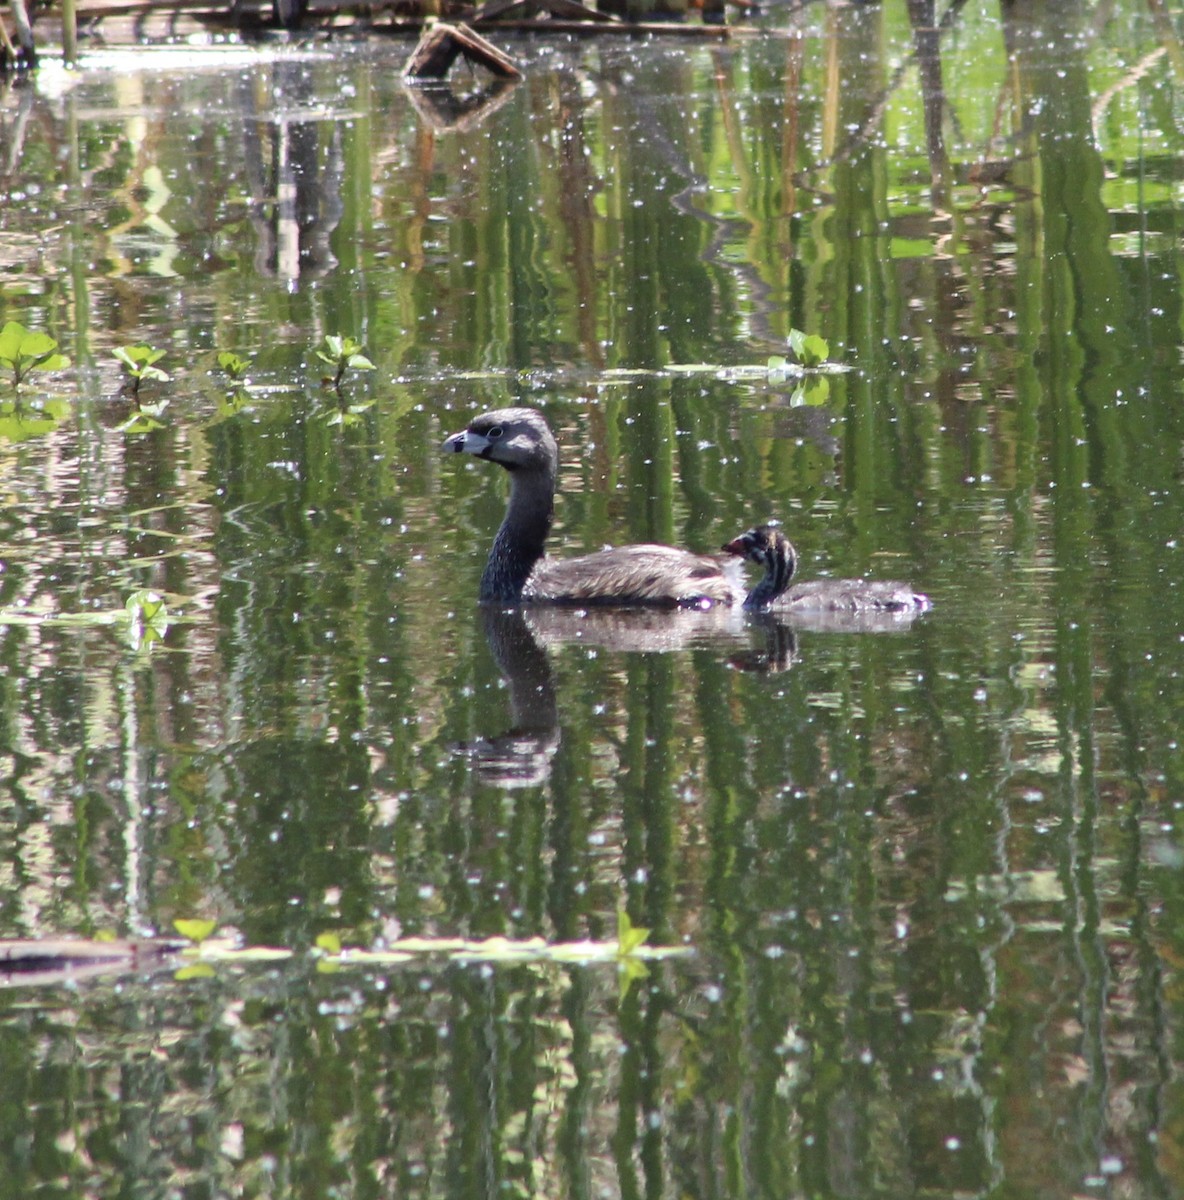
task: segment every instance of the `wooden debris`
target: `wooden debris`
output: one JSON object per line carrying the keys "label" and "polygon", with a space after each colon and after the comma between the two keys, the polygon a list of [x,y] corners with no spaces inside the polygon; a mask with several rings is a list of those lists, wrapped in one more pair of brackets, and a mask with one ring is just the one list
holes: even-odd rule
{"label": "wooden debris", "polygon": [[104,941],[73,938],[26,940],[0,940],[0,988],[65,983],[109,973],[142,969],[150,965],[158,966],[188,946],[187,942],[175,939],[127,939]]}
{"label": "wooden debris", "polygon": [[464,24],[451,25],[437,21],[425,31],[404,70],[404,79],[444,79],[458,56],[462,55],[469,61],[485,67],[497,78],[521,79],[521,72],[510,58]]}
{"label": "wooden debris", "polygon": [[544,13],[557,20],[574,21],[585,21],[610,24],[620,24],[619,18],[612,14],[591,8],[577,0],[487,0],[473,11],[467,19],[470,24],[480,24],[497,22],[511,15],[517,18],[532,18]]}
{"label": "wooden debris", "polygon": [[416,111],[429,127],[438,132],[455,132],[472,130],[504,104],[519,81],[503,79],[487,81],[487,86],[474,92],[459,95],[447,84],[430,85],[420,82],[406,88],[407,95]]}
{"label": "wooden debris", "polygon": [[[405,37],[425,33],[424,19],[416,14],[417,0],[75,0],[76,20],[69,21],[69,4],[38,5],[38,31],[43,44],[59,43],[66,49],[77,29],[109,46],[152,44],[158,41],[176,42],[200,33],[235,33],[247,41],[270,36],[285,23],[324,31],[354,29],[371,36]],[[689,0],[705,6],[704,22],[668,20],[625,19],[592,6],[608,7],[612,0],[430,0],[422,0],[439,8],[449,20],[519,32],[541,31],[582,37],[604,33],[630,36],[687,37],[720,40],[745,33],[760,36],[759,29],[715,24],[707,18],[706,7],[722,0]],[[27,64],[35,53],[30,25],[18,31],[12,13],[33,13],[31,0],[15,0],[14,6],[0,1],[0,75],[7,66]],[[505,78],[520,78],[519,70],[494,48],[478,41],[477,57],[497,75],[511,67]],[[754,5],[757,0],[726,0],[731,4]],[[659,0],[640,0],[643,6]],[[478,38],[469,28],[468,37]]]}
{"label": "wooden debris", "polygon": [[0,69],[11,60],[14,65],[25,67],[35,66],[37,54],[32,27],[32,23],[25,0],[9,0],[9,9],[15,29],[17,43],[15,48],[3,21],[0,21],[0,36],[3,46],[0,50]]}

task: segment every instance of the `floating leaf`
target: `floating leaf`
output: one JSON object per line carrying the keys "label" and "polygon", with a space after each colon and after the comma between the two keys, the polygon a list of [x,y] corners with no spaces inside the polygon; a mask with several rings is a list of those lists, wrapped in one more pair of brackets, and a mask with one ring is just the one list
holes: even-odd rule
{"label": "floating leaf", "polygon": [[775,384],[783,383],[790,374],[799,375],[801,371],[800,367],[789,363],[785,356],[770,356],[766,368],[768,382]]}
{"label": "floating leaf", "polygon": [[179,918],[174,920],[173,924],[178,933],[192,942],[199,945],[207,939],[216,927],[216,920]]}
{"label": "floating leaf", "polygon": [[650,932],[649,928],[634,927],[626,911],[622,908],[618,910],[618,954],[622,957],[633,954],[646,941]]}
{"label": "floating leaf", "polygon": [[829,353],[829,346],[826,340],[817,335],[809,335],[798,329],[791,329],[789,335],[790,348],[798,360],[806,367],[816,367],[825,361]]}
{"label": "floating leaf", "polygon": [[157,431],[165,428],[164,424],[152,416],[140,413],[136,413],[117,427],[120,432],[139,434]]}
{"label": "floating leaf", "polygon": [[132,617],[147,623],[163,619],[167,614],[166,602],[160,594],[152,590],[142,589],[132,594],[125,602],[125,608]]}
{"label": "floating leaf", "polygon": [[181,982],[193,979],[217,977],[214,967],[208,962],[202,961],[187,965],[177,970],[174,974],[174,979]]}
{"label": "floating leaf", "polygon": [[327,953],[333,955],[337,955],[341,953],[342,944],[339,935],[330,931],[325,931],[318,935],[316,939],[316,946]]}

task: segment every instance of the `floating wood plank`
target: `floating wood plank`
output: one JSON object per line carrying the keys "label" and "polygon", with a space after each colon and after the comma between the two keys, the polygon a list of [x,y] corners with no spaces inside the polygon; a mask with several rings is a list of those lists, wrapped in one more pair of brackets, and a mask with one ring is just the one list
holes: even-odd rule
{"label": "floating wood plank", "polygon": [[471,24],[480,24],[497,22],[511,14],[518,18],[532,18],[543,12],[558,20],[599,22],[609,24],[620,23],[620,19],[612,14],[591,8],[577,0],[487,0],[473,11],[466,20]]}
{"label": "floating wood plank", "polygon": [[619,23],[619,19],[613,14],[592,9],[578,0],[544,0],[542,7],[553,17],[557,19],[577,21],[582,20],[605,23]]}
{"label": "floating wood plank", "polygon": [[[742,36],[759,37],[766,36],[760,29],[733,26],[696,23],[649,21],[634,22],[619,20],[610,22],[570,21],[547,18],[532,18],[523,20],[505,19],[490,24],[499,29],[511,32],[559,33],[577,36],[595,36],[603,34],[620,34],[632,37],[646,37],[675,39],[726,40]],[[385,32],[377,28],[376,33]]]}
{"label": "floating wood plank", "polygon": [[146,939],[105,941],[67,938],[63,939],[0,940],[0,970],[12,971],[125,960],[135,960],[142,957],[156,957],[177,952],[187,946],[189,942],[173,939]]}
{"label": "floating wood plank", "polygon": [[[167,39],[176,41],[200,32],[233,31],[248,40],[267,36],[278,27],[274,0],[76,0],[77,24],[106,45],[143,45]],[[598,0],[485,0],[474,5],[456,0],[438,0],[454,31],[463,29],[458,20],[520,32],[538,31],[585,36],[602,33],[671,38],[686,37],[719,40],[747,33],[760,37],[758,29],[722,25],[706,22],[626,20],[589,6]],[[357,29],[372,37],[406,37],[425,33],[424,20],[408,14],[407,0],[308,0],[300,25],[324,30]],[[30,25],[19,30],[12,14],[31,13],[30,0],[16,0],[15,6],[0,1],[0,68],[29,61],[35,52]],[[466,31],[474,51],[461,48],[442,56],[449,67],[460,53],[486,66],[496,77],[516,79],[522,74],[506,56],[470,30]],[[37,30],[42,44],[68,44],[70,32],[63,27],[63,4],[40,7]],[[726,0],[741,7],[754,5],[757,0]],[[722,0],[689,0],[691,4],[715,5]]]}
{"label": "floating wood plank", "polygon": [[113,972],[139,970],[149,966],[158,967],[186,947],[189,943],[173,939],[125,939],[106,942],[71,938],[28,940],[0,940],[0,988],[54,984],[79,980]]}
{"label": "floating wood plank", "polygon": [[424,32],[404,71],[404,79],[444,79],[458,56],[462,55],[469,61],[485,67],[495,77],[509,79],[521,79],[521,73],[511,59],[485,39],[463,24],[451,25],[438,21]]}

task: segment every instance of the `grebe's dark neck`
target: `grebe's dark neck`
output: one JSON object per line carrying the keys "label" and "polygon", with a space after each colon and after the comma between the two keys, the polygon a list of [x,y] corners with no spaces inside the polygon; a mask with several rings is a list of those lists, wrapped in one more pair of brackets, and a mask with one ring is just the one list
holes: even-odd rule
{"label": "grebe's dark neck", "polygon": [[510,495],[506,514],[493,543],[480,583],[479,598],[482,602],[516,604],[521,598],[523,588],[537,562],[543,555],[554,512],[555,468],[550,465],[510,468]]}
{"label": "grebe's dark neck", "polygon": [[760,609],[768,606],[787,590],[796,568],[796,553],[788,540],[781,536],[772,538],[759,552],[759,560],[765,567],[766,573],[749,593],[744,602],[744,608]]}

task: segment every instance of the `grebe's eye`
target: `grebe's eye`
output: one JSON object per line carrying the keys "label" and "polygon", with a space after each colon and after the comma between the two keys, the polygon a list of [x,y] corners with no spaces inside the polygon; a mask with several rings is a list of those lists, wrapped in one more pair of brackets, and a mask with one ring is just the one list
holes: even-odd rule
{"label": "grebe's eye", "polygon": [[490,439],[495,439],[500,438],[503,434],[503,428],[500,426],[494,426],[486,432],[486,437]]}

